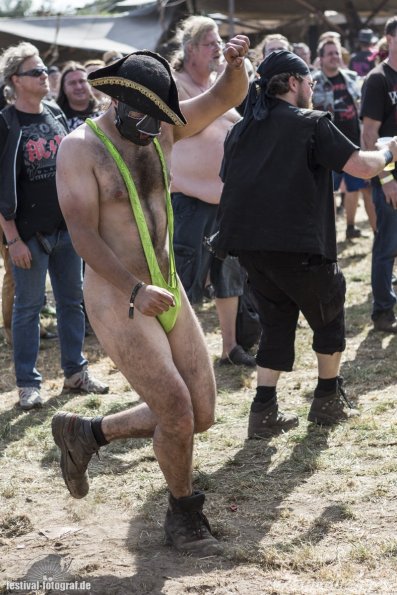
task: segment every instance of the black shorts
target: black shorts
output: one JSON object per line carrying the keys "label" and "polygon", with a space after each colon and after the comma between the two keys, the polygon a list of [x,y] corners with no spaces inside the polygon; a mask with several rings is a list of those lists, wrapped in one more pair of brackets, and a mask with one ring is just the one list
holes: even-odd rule
{"label": "black shorts", "polygon": [[240,297],[244,292],[244,282],[246,277],[246,273],[241,266],[237,257],[228,256],[223,260],[213,257],[210,268],[210,281],[214,288],[214,294],[216,298]]}
{"label": "black shorts", "polygon": [[258,251],[245,251],[239,254],[240,262],[247,271],[250,285],[257,302],[262,328],[262,334],[257,357],[258,366],[283,371],[292,371],[294,359],[294,341],[299,312],[302,312],[313,331],[313,340],[312,347],[315,352],[323,354],[331,354],[345,350],[345,332],[344,309],[346,286],[344,277],[337,263],[328,261],[320,256],[314,255]]}

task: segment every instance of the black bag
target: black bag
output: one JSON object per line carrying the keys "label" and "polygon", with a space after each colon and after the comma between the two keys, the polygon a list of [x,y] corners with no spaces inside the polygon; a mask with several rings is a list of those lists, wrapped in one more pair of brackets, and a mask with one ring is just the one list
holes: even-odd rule
{"label": "black bag", "polygon": [[239,296],[239,303],[236,324],[236,338],[237,344],[242,346],[244,350],[247,350],[254,346],[259,340],[261,335],[261,326],[254,298],[249,288],[249,285],[245,282],[243,295]]}

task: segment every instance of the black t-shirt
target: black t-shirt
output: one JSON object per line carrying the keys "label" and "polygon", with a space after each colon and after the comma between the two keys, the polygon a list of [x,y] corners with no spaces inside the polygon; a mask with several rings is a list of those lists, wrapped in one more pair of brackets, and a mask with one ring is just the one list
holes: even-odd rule
{"label": "black t-shirt", "polygon": [[26,240],[33,236],[36,231],[50,233],[64,225],[62,214],[59,205],[57,194],[55,177],[57,152],[62,139],[67,133],[63,125],[52,113],[48,108],[44,107],[42,114],[33,114],[16,111],[21,128],[21,138],[19,146],[18,159],[17,195],[18,199],[16,218],[16,224],[22,239]]}
{"label": "black t-shirt", "polygon": [[334,100],[334,123],[350,140],[356,144],[360,144],[360,129],[357,111],[352,98],[347,89],[347,86],[344,78],[340,73],[334,77],[328,77],[328,78],[332,85]]}
{"label": "black t-shirt", "polygon": [[240,250],[261,250],[299,253],[320,254],[331,260],[336,260],[336,242],[335,217],[331,170],[341,171],[352,154],[358,148],[343,135],[323,112],[299,109],[284,101],[278,101],[265,121],[250,120],[238,139],[228,166],[219,209],[220,232],[219,239],[219,248],[234,253]]}
{"label": "black t-shirt", "polygon": [[68,124],[70,131],[74,130],[79,126],[84,123],[87,118],[95,118],[99,116],[102,112],[90,102],[90,103],[87,109],[82,111],[74,110],[69,106],[65,105],[64,112],[67,118]]}
{"label": "black t-shirt", "polygon": [[[381,123],[379,130],[379,137],[392,136],[397,135],[397,71],[393,70],[387,63],[381,63],[370,72],[365,81],[363,86],[360,116],[370,118]],[[394,169],[392,173],[397,180],[397,169]],[[379,184],[377,177],[372,180]]]}
{"label": "black t-shirt", "polygon": [[372,51],[368,50],[361,50],[356,53],[352,55],[349,64],[349,68],[357,73],[360,77],[364,77],[373,69],[375,65],[375,61],[376,53]]}

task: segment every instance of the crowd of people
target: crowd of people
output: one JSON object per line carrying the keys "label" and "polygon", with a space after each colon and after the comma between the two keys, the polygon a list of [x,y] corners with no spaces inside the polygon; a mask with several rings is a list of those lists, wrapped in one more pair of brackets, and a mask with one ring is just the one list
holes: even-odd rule
{"label": "crowd of people", "polygon": [[[26,41],[5,50],[0,58],[4,105],[0,113],[0,225],[3,232],[2,253],[6,270],[3,286],[3,323],[12,347],[20,408],[28,410],[43,406],[41,375],[36,366],[40,341],[40,318],[49,273],[54,297],[65,391],[105,394],[110,388],[91,374],[84,354],[85,312],[101,345],[143,401],[139,405],[116,414],[90,418],[58,411],[52,419],[52,435],[61,452],[61,471],[71,496],[82,499],[89,491],[88,465],[93,454],[113,440],[149,437],[154,451],[170,493],[164,527],[167,541],[180,552],[216,555],[223,551],[203,511],[205,493],[191,487],[194,434],[209,429],[214,421],[216,387],[214,371],[194,305],[214,297],[222,339],[219,365],[257,368],[257,387],[249,413],[248,438],[259,438],[287,431],[299,424],[298,416],[280,411],[276,387],[281,373],[292,371],[298,316],[302,312],[313,332],[313,347],[318,363],[318,380],[307,417],[311,423],[330,426],[360,414],[348,400],[339,371],[345,344],[345,280],[338,264],[334,190],[343,189],[347,242],[361,237],[354,218],[361,192],[374,238],[372,266],[373,322],[375,331],[397,333],[392,280],[396,243],[397,173],[386,169],[396,161],[397,17],[388,20],[385,27],[386,55],[375,47],[378,40],[370,29],[360,31],[358,52],[347,57],[339,33],[328,31],[321,36],[314,62],[305,42],[292,43],[278,32],[266,36],[253,52],[247,36],[237,35],[224,44],[214,20],[196,15],[182,22],[175,33],[178,48],[170,62],[148,49],[123,56],[107,51],[103,59],[46,67],[36,47]],[[262,330],[256,357],[239,344],[236,329],[237,310],[248,281]],[[209,237],[217,239],[210,252],[205,245]],[[280,175],[288,161],[288,175]],[[389,138],[379,147],[378,137]]]}

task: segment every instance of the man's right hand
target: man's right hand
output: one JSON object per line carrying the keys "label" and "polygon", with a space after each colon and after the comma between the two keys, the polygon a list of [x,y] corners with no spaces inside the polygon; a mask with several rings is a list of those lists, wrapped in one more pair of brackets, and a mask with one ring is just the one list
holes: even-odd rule
{"label": "man's right hand", "polygon": [[397,209],[397,183],[396,179],[391,181],[383,185],[382,186],[383,194],[384,192],[386,202],[391,205],[394,209]]}
{"label": "man's right hand", "polygon": [[20,239],[20,240],[9,246],[8,247],[9,252],[12,263],[16,266],[25,269],[31,269],[31,264],[32,258],[31,253],[27,245]]}
{"label": "man's right hand", "polygon": [[154,317],[164,312],[169,310],[170,307],[175,306],[175,303],[173,294],[167,290],[157,286],[151,285],[144,285],[139,291],[134,302],[135,307],[143,314],[147,316],[152,316]]}

